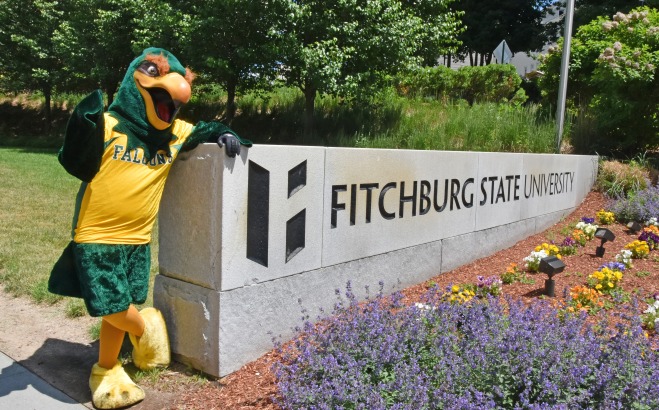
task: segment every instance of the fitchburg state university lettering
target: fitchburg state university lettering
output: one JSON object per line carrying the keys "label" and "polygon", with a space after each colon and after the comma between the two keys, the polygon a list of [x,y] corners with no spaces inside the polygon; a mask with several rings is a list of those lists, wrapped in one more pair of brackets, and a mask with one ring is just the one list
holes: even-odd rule
{"label": "fitchburg state university lettering", "polygon": [[[384,183],[373,182],[331,185],[331,203],[330,224],[333,229],[338,227],[338,212],[349,212],[349,225],[360,223],[371,223],[374,218],[389,220],[400,218],[423,216],[433,212],[449,212],[475,206],[488,206],[538,197],[561,195],[573,191],[575,172],[550,172],[539,174],[513,175],[496,175],[484,177],[477,181],[474,177],[463,179],[452,178],[406,181],[392,181]],[[357,215],[357,202],[365,203],[364,215]],[[393,206],[389,196],[394,196],[397,200]]]}

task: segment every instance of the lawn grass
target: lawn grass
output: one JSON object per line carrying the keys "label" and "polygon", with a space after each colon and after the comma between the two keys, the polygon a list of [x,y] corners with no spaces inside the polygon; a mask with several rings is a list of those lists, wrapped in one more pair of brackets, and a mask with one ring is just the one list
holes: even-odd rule
{"label": "lawn grass", "polygon": [[[0,148],[0,181],[2,181],[2,195],[0,195],[0,220],[3,221],[0,234],[0,280],[6,291],[15,296],[28,296],[36,302],[52,304],[63,300],[59,296],[49,293],[47,289],[48,278],[53,265],[71,238],[71,223],[76,195],[81,181],[67,174],[57,161],[56,152],[51,150],[47,151]],[[76,299],[67,298],[65,309],[68,316],[79,316],[85,314],[84,306]],[[154,229],[154,239],[152,245],[152,281],[157,269],[157,229]],[[151,304],[152,296],[151,291],[147,303]]]}
{"label": "lawn grass", "polygon": [[37,302],[55,303],[61,298],[47,292],[48,275],[53,265],[70,239],[72,211],[79,182],[65,172],[58,163],[55,151],[32,151],[17,149],[0,149],[0,178],[3,182],[3,193],[0,197],[0,218],[3,222],[0,238],[0,280],[7,291],[16,296],[30,295]]}

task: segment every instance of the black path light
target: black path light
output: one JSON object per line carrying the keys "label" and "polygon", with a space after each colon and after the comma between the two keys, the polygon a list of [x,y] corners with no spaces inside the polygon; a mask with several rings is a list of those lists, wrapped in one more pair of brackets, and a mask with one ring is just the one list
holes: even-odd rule
{"label": "black path light", "polygon": [[609,230],[605,228],[598,228],[594,235],[595,237],[601,239],[601,243],[599,247],[596,248],[596,257],[603,257],[605,251],[604,244],[609,241],[614,241],[615,235]]}
{"label": "black path light", "polygon": [[639,223],[635,221],[634,221],[627,223],[627,227],[632,233],[636,233],[638,232],[642,229],[642,225]]}
{"label": "black path light", "polygon": [[548,275],[549,279],[545,280],[545,293],[547,296],[554,297],[555,295],[555,283],[553,279],[554,275],[562,272],[566,265],[562,260],[555,256],[548,256],[540,260],[539,271]]}

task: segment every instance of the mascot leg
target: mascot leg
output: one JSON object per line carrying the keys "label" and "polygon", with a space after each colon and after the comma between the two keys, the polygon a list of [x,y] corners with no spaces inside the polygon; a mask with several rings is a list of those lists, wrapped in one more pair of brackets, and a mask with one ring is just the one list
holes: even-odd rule
{"label": "mascot leg", "polygon": [[132,405],[144,399],[145,395],[142,389],[133,382],[123,368],[121,363],[117,361],[126,331],[141,334],[144,330],[144,322],[135,308],[131,305],[128,310],[103,317],[99,345],[99,362],[93,366],[89,382],[94,406],[100,409],[115,409]]}
{"label": "mascot leg", "polygon": [[161,312],[154,308],[146,308],[139,312],[145,324],[143,334],[129,332],[129,336],[134,348],[132,355],[134,363],[139,369],[146,370],[168,366],[170,362],[170,346],[165,323]]}

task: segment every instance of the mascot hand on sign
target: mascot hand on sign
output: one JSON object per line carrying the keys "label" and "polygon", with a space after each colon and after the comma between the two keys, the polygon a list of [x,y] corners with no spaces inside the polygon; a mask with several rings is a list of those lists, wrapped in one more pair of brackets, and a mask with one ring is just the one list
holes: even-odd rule
{"label": "mascot hand on sign", "polygon": [[68,172],[82,181],[76,202],[73,224],[73,238],[54,267],[49,280],[49,290],[56,294],[83,298],[91,316],[102,317],[98,362],[93,366],[89,381],[94,406],[101,409],[123,408],[144,399],[144,391],[129,378],[118,358],[126,332],[133,345],[133,362],[139,369],[148,369],[167,366],[170,361],[170,347],[164,320],[160,312],[151,307],[138,311],[133,304],[143,304],[147,297],[150,272],[150,247],[151,233],[166,179],[173,161],[180,151],[192,149],[201,142],[214,141],[232,157],[240,153],[240,145],[251,146],[250,142],[239,137],[231,130],[218,122],[200,122],[194,125],[175,119],[180,107],[190,100],[193,74],[165,49],[148,48],[131,63],[114,100],[105,113],[101,91],[95,91],[77,105],[68,123],[64,143],[58,157],[61,164]]}

